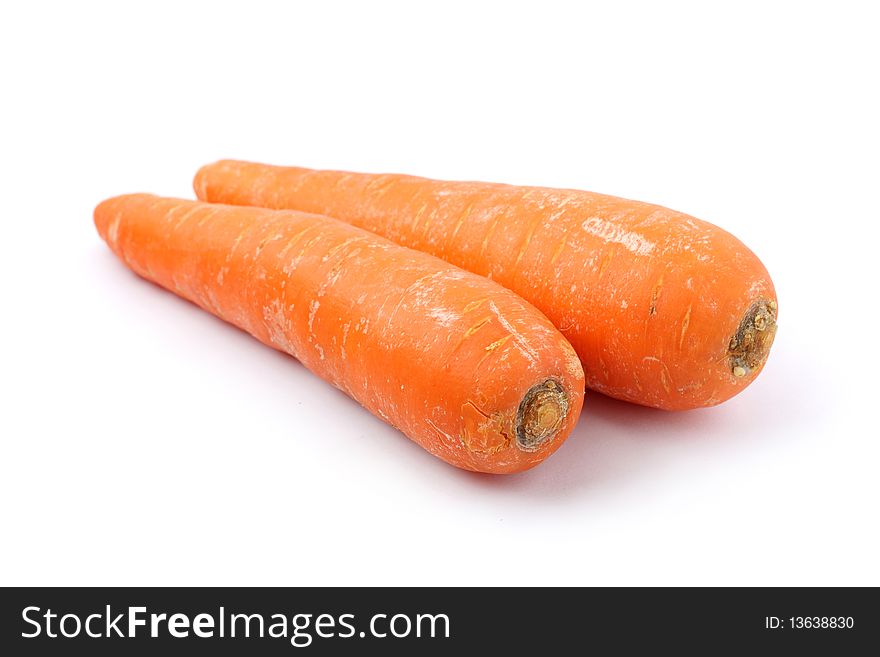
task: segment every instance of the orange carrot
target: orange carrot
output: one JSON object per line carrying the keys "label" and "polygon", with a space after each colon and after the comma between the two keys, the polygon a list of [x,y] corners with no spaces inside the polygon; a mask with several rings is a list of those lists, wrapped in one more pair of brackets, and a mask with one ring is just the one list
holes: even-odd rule
{"label": "orange carrot", "polygon": [[102,238],[130,269],[239,327],[271,346],[295,356],[310,370],[341,389],[435,455],[458,467],[482,472],[509,473],[531,468],[559,447],[575,425],[583,402],[583,371],[571,346],[543,315],[512,292],[422,252],[403,248],[371,233],[325,217],[297,212],[217,205],[141,194],[112,198],[95,209],[95,223]]}
{"label": "orange carrot", "polygon": [[776,329],[777,303],[773,285],[764,266],[741,241],[714,225],[662,207],[589,192],[471,182],[445,182],[400,175],[376,175],[279,167],[223,160],[200,169],[193,184],[200,199],[225,203],[294,209],[330,215],[500,282],[542,310],[570,341],[584,365],[587,387],[617,398],[665,409],[686,409],[713,405],[729,399],[753,381],[765,363]]}

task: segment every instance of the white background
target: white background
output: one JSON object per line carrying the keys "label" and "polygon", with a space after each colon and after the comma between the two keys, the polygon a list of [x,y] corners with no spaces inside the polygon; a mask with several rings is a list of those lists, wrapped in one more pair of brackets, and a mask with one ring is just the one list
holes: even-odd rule
{"label": "white background", "polygon": [[[2,188],[2,413],[0,417],[0,584],[314,584],[880,584],[878,525],[880,434],[877,425],[878,116],[878,40],[870,3],[457,3],[439,3],[5,2],[0,13],[0,181]],[[590,394],[579,427],[558,453],[529,473],[505,477],[468,474],[436,460],[295,362],[127,271],[100,241],[92,226],[91,209],[106,196],[138,191],[191,197],[190,180],[197,166],[224,156],[306,166],[583,188],[660,203],[714,222],[734,232],[759,254],[775,279],[780,302],[780,332],[765,372],[745,393],[718,408],[676,414],[644,409]]]}

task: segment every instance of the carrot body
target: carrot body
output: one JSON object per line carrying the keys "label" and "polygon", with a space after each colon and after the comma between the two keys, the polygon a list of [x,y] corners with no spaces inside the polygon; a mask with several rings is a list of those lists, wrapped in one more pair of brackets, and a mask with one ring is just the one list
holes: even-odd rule
{"label": "carrot body", "polygon": [[435,455],[456,466],[477,471],[504,473],[523,470],[540,462],[559,446],[575,425],[583,400],[583,373],[572,347],[544,316],[512,292],[422,252],[410,250],[342,222],[310,214],[209,204],[140,194],[108,199],[95,209],[95,223],[102,238],[133,271],[247,331],[266,344],[295,356],[309,369],[341,389]]}
{"label": "carrot body", "polygon": [[294,209],[330,215],[500,282],[542,310],[570,341],[584,365],[587,387],[620,399],[666,409],[687,409],[717,404],[740,392],[762,369],[775,333],[776,297],[770,277],[758,258],[736,238],[714,225],[662,207],[589,192],[469,182],[445,182],[400,175],[373,175],[272,166],[223,160],[200,169],[193,184],[200,199],[227,203]]}

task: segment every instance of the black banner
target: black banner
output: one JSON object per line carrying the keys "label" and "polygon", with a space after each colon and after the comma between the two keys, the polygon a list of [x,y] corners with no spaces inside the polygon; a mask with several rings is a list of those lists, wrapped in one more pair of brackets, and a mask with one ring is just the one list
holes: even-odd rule
{"label": "black banner", "polygon": [[372,654],[441,655],[464,649],[484,649],[512,654],[555,654],[577,650],[596,650],[627,653],[652,647],[677,654],[713,654],[735,650],[799,650],[801,654],[863,654],[878,647],[878,601],[876,589],[809,588],[797,589],[631,589],[287,588],[23,588],[2,589],[0,655],[67,655],[73,650],[91,655],[152,654],[170,655],[217,654]]}

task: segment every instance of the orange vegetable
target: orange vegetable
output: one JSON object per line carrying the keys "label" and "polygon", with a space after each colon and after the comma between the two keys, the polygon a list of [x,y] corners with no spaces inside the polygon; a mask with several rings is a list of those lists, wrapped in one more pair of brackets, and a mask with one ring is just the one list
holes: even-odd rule
{"label": "orange vegetable", "polygon": [[471,182],[443,182],[401,175],[376,175],[279,167],[225,160],[200,169],[193,184],[200,199],[227,203],[293,209],[327,214],[498,281],[542,310],[570,341],[583,363],[588,387],[616,398],[665,409],[687,409],[717,404],[740,392],[762,370],[775,334],[778,302],[766,268],[742,242],[714,225],[659,206],[589,192]]}
{"label": "orange vegetable", "polygon": [[139,194],[112,198],[95,209],[95,223],[102,238],[130,269],[241,328],[268,345],[288,353],[437,456],[454,465],[476,471],[506,473],[527,469],[542,461],[562,443],[576,423],[583,399],[583,372],[572,347],[544,316],[516,295],[494,283],[421,252],[406,249],[373,234],[329,218],[304,213],[218,205]]}

